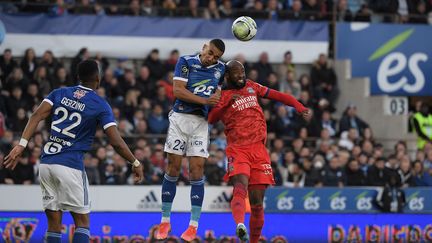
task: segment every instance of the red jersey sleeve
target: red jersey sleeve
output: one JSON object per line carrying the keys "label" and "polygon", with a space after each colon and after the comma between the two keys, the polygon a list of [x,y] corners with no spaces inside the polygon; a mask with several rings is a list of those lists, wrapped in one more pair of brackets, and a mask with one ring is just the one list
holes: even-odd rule
{"label": "red jersey sleeve", "polygon": [[263,98],[267,97],[269,90],[269,88],[262,85],[253,81],[249,81],[251,85],[259,97],[263,97]]}
{"label": "red jersey sleeve", "polygon": [[215,123],[220,120],[224,112],[228,105],[227,102],[229,102],[229,100],[227,97],[229,96],[226,92],[222,91],[220,100],[217,104],[217,105],[212,108],[208,116],[208,122],[211,124]]}

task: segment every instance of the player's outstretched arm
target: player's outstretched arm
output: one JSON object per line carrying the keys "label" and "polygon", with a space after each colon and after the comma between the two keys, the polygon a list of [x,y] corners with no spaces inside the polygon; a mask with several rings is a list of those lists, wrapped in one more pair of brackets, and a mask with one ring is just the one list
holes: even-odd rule
{"label": "player's outstretched arm", "polygon": [[136,159],[120,135],[116,127],[115,126],[111,126],[106,129],[105,132],[108,137],[110,143],[118,154],[131,163],[134,175],[134,182],[137,183],[141,182],[143,178],[143,167],[141,163]]}
{"label": "player's outstretched arm", "polygon": [[310,121],[312,115],[308,108],[304,107],[296,98],[288,94],[283,93],[276,90],[272,89],[269,88],[266,97],[273,100],[278,101],[286,105],[291,106],[295,108],[297,112],[301,114],[304,120],[308,122]]}
{"label": "player's outstretched arm", "polygon": [[214,94],[209,98],[204,98],[194,94],[187,89],[186,86],[187,83],[183,81],[174,79],[173,84],[173,92],[175,97],[183,101],[202,105],[216,105],[220,98],[220,93],[216,93]]}
{"label": "player's outstretched arm", "polygon": [[44,100],[30,117],[26,126],[22,134],[21,139],[18,145],[13,148],[9,154],[5,157],[4,164],[6,168],[13,170],[16,166],[19,157],[22,153],[27,145],[28,141],[33,135],[37,127],[40,122],[48,117],[51,113],[52,105]]}

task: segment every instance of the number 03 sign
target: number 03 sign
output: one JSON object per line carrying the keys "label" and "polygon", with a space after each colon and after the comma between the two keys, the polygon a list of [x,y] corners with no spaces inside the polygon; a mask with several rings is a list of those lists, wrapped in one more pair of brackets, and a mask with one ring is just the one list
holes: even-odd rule
{"label": "number 03 sign", "polygon": [[387,115],[407,115],[409,107],[408,106],[408,98],[406,97],[386,97],[384,100],[384,114]]}

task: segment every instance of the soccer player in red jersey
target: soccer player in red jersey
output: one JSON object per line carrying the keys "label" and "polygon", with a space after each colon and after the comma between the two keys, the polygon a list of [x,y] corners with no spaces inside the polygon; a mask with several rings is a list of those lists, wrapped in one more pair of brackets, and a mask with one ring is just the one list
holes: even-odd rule
{"label": "soccer player in red jersey", "polygon": [[264,216],[263,201],[266,188],[274,184],[274,180],[269,155],[266,149],[267,128],[263,112],[258,102],[258,98],[266,98],[280,102],[286,105],[293,106],[307,122],[311,119],[311,112],[293,97],[261,85],[251,80],[246,80],[244,68],[240,62],[234,60],[228,62],[225,76],[227,89],[222,91],[222,96],[219,102],[211,111],[208,120],[210,124],[221,120],[225,126],[225,131],[228,145],[226,151],[228,162],[227,174],[225,176],[233,186],[233,198],[231,202],[231,207],[234,220],[237,225],[236,234],[243,241],[249,240],[248,232],[244,224],[246,206],[245,201],[248,194],[251,208],[250,226],[250,243],[257,243],[260,237],[262,228],[264,224]]}

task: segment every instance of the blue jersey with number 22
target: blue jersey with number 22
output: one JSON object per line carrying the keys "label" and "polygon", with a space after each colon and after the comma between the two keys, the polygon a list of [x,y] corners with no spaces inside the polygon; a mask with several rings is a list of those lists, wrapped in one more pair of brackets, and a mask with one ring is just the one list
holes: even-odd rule
{"label": "blue jersey with number 22", "polygon": [[52,105],[52,112],[51,114],[52,120],[50,136],[47,142],[42,149],[41,164],[58,164],[80,170],[84,170],[83,159],[84,153],[91,148],[98,123],[105,129],[116,124],[111,108],[105,100],[99,96],[92,89],[82,86],[60,88],[53,91],[43,100]]}
{"label": "blue jersey with number 22", "polygon": [[[220,61],[213,65],[205,67],[201,63],[198,55],[187,55],[179,58],[174,71],[174,80],[186,82],[186,87],[189,91],[198,96],[207,98],[213,94],[221,83],[225,72],[225,65]],[[206,117],[210,108],[205,105],[201,105],[187,102],[177,99],[174,104],[173,111],[181,113],[188,113],[201,114]]]}

